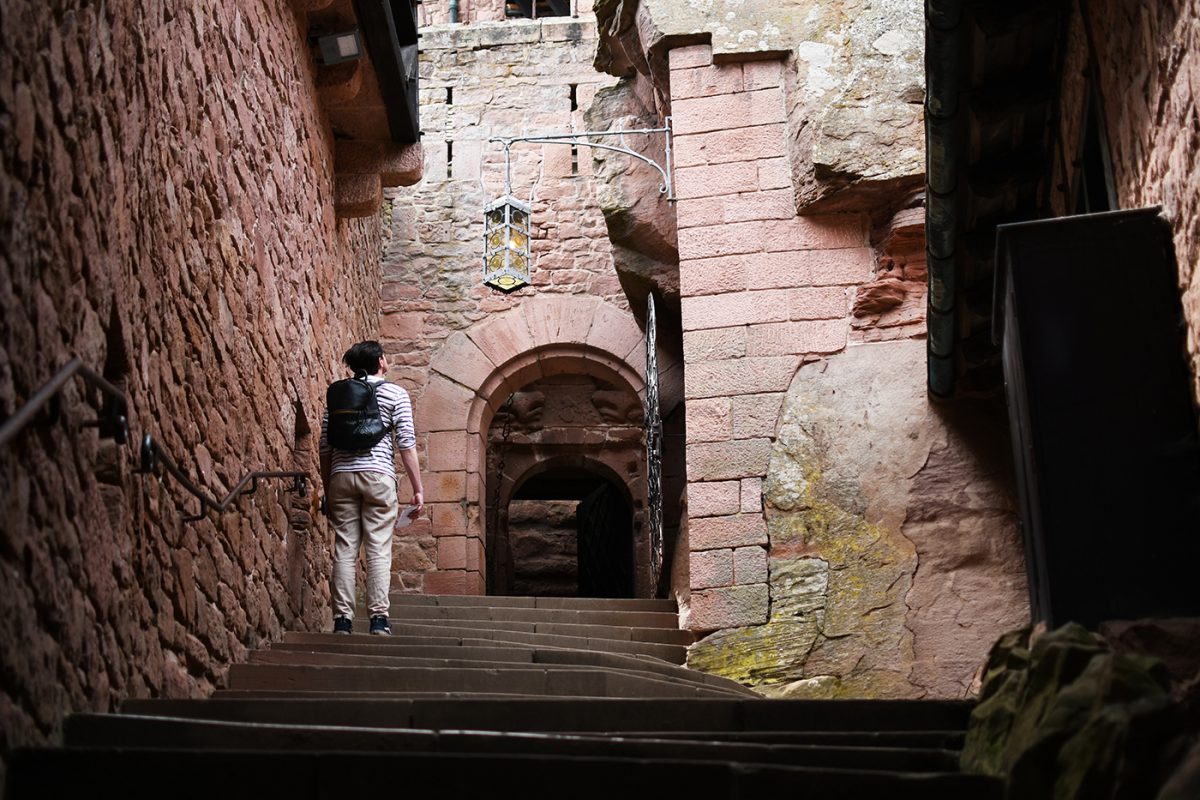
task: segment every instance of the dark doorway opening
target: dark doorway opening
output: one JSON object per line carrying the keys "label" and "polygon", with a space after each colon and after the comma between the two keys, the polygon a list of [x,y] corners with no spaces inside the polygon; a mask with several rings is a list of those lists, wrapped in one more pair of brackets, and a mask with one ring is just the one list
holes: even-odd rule
{"label": "dark doorway opening", "polygon": [[545,471],[530,478],[520,486],[510,502],[507,517],[507,545],[511,555],[508,561],[511,572],[508,593],[518,595],[602,597],[632,597],[634,590],[634,518],[632,505],[624,488],[616,485],[604,476],[585,468],[564,466]]}

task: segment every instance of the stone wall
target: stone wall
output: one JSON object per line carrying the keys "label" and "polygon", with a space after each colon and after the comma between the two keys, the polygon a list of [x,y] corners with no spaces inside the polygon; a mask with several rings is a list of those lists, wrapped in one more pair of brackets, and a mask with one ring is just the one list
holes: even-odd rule
{"label": "stone wall", "polygon": [[[482,285],[482,208],[504,189],[503,147],[486,142],[492,136],[583,130],[583,114],[598,89],[616,82],[591,68],[596,24],[587,19],[551,18],[426,28],[423,33],[421,108],[426,164],[424,182],[393,197],[389,241],[383,253],[383,339],[395,368],[392,376],[412,391],[431,517],[409,528],[396,568],[398,586],[417,592],[483,592],[484,573],[483,460],[487,453],[479,427],[468,429],[466,408],[475,396],[489,409],[481,431],[509,394],[538,379],[546,349],[563,343],[574,353],[556,368],[585,374],[584,354],[606,346],[620,361],[638,346],[639,334],[618,281],[591,171],[591,151],[566,145],[514,144],[511,188],[519,199],[533,201],[533,287],[505,296]],[[488,380],[524,357],[530,363],[512,368],[500,384]]]}
{"label": "stone wall", "polygon": [[[44,3],[15,0],[0,13],[0,417],[9,415],[74,354],[124,388],[130,398],[134,436],[152,433],[204,489],[220,498],[250,469],[302,469],[317,477],[315,449],[324,390],[347,343],[374,332],[378,305],[379,220],[336,222],[332,202],[332,138],[317,105],[305,35],[287,2],[179,2]],[[36,423],[0,453],[0,482],[4,487],[0,566],[0,750],[55,738],[68,710],[111,710],[123,697],[201,696],[222,683],[227,665],[286,628],[327,625],[328,533],[315,509],[316,491],[299,501],[270,481],[227,514],[181,524],[198,506],[174,481],[136,475],[134,447],[119,448],[82,424],[96,416],[98,401],[76,381],[64,392],[61,421]]]}
{"label": "stone wall", "polygon": [[1200,151],[1200,134],[1196,127],[1197,87],[1200,82],[1200,10],[1184,0],[1145,4],[1129,4],[1106,0],[1088,3],[1085,19],[1073,5],[1068,23],[1068,48],[1063,75],[1059,145],[1066,150],[1055,158],[1055,211],[1068,214],[1079,176],[1073,162],[1081,150],[1087,94],[1083,77],[1091,56],[1098,68],[1097,95],[1110,150],[1118,209],[1160,205],[1173,226],[1180,284],[1188,326],[1188,346],[1194,379],[1194,394],[1200,403],[1200,174],[1193,166]]}
{"label": "stone wall", "polygon": [[1002,420],[992,407],[939,412],[927,400],[923,359],[925,276],[920,203],[902,183],[842,195],[849,210],[839,214],[796,215],[796,158],[787,108],[804,81],[788,75],[802,63],[781,60],[714,61],[714,47],[695,45],[669,51],[671,107],[675,122],[680,274],[687,422],[687,570],[688,585],[676,587],[688,628],[712,633],[690,650],[690,666],[727,675],[776,696],[959,697],[969,694],[975,671],[995,637],[1027,618],[1024,571]]}

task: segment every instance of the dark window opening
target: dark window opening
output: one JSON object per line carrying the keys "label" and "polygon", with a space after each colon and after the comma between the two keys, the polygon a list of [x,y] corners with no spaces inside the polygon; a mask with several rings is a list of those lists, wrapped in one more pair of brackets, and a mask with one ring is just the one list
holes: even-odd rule
{"label": "dark window opening", "polygon": [[579,164],[578,145],[573,143],[571,146],[571,175],[575,176],[579,174]]}
{"label": "dark window opening", "polygon": [[453,177],[453,141],[446,141],[447,163],[447,177],[449,178]]}
{"label": "dark window opening", "polygon": [[570,84],[569,89],[570,110],[575,112],[578,108],[577,95],[577,84]]}
{"label": "dark window opening", "polygon": [[1082,152],[1076,164],[1077,168],[1076,192],[1073,211],[1077,214],[1102,212],[1116,209],[1115,194],[1106,133],[1102,121],[1098,99],[1094,91],[1089,96]]}
{"label": "dark window opening", "polygon": [[571,16],[570,0],[506,0],[505,10],[507,18],[523,18],[536,19],[544,17]]}
{"label": "dark window opening", "polygon": [[453,105],[453,87],[447,87],[446,92],[446,105]]}

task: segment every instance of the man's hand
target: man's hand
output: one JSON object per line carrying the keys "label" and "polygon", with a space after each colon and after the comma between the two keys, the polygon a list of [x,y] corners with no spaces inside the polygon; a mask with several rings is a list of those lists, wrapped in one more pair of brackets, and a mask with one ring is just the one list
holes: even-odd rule
{"label": "man's hand", "polygon": [[422,492],[414,492],[410,505],[415,507],[409,514],[410,518],[415,519],[419,517],[424,507]]}

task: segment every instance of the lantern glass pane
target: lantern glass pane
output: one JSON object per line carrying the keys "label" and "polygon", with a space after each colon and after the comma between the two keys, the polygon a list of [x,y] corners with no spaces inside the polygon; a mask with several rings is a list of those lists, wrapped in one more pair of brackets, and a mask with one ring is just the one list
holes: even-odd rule
{"label": "lantern glass pane", "polygon": [[488,228],[500,225],[504,223],[504,211],[505,207],[501,207],[492,210],[486,213],[486,223]]}
{"label": "lantern glass pane", "polygon": [[516,270],[527,275],[529,271],[529,262],[527,256],[522,252],[510,252],[510,265]]}
{"label": "lantern glass pane", "polygon": [[529,242],[528,236],[523,232],[514,229],[510,231],[508,239],[508,246],[511,250],[523,252],[528,248]]}
{"label": "lantern glass pane", "polygon": [[505,250],[500,250],[489,255],[486,260],[487,268],[489,271],[493,271],[501,269],[505,267],[506,263]]}
{"label": "lantern glass pane", "polygon": [[506,245],[505,229],[501,227],[490,231],[486,235],[485,239],[486,243],[486,248],[488,252],[505,247]]}
{"label": "lantern glass pane", "polygon": [[528,215],[520,209],[513,207],[511,209],[511,221],[513,225],[519,226],[524,229],[528,229]]}

